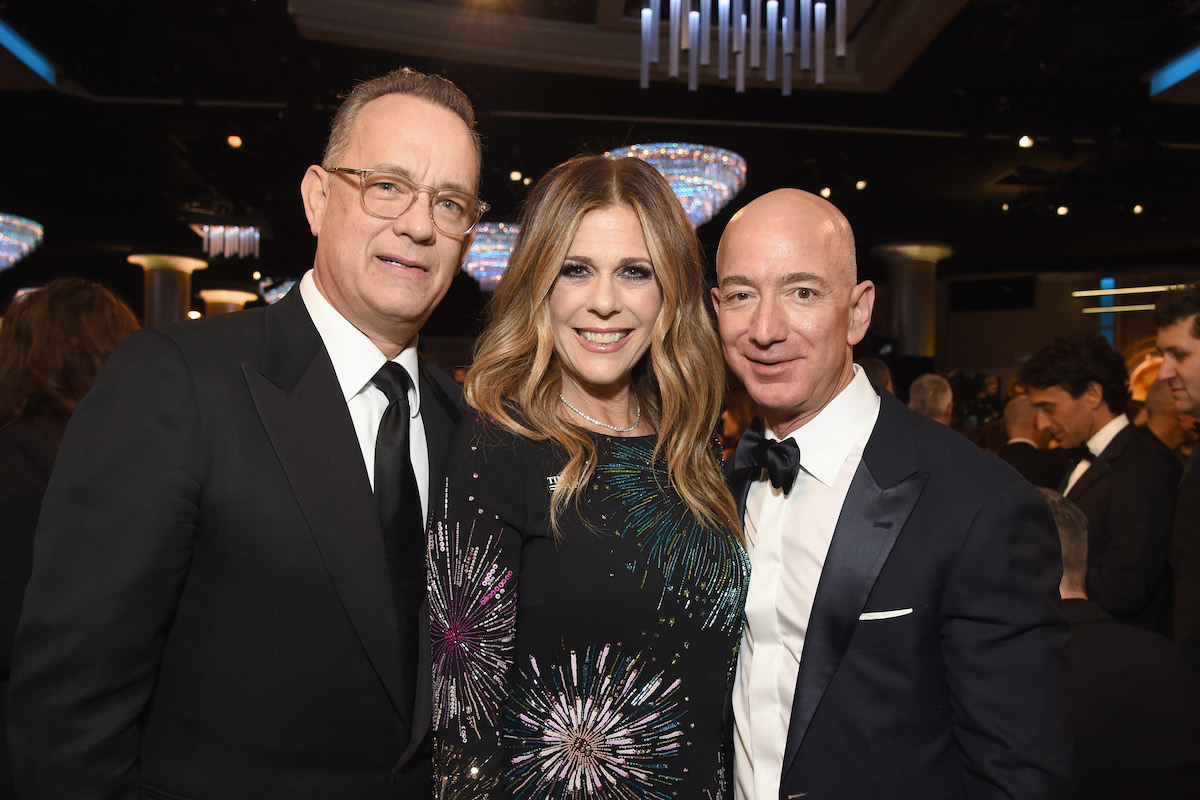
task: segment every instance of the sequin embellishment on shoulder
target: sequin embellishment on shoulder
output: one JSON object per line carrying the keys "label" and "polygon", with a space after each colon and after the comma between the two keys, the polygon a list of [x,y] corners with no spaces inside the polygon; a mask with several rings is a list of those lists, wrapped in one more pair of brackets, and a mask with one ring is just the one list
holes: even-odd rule
{"label": "sequin embellishment on shoulder", "polygon": [[[604,500],[615,500],[625,510],[627,529],[635,535],[641,553],[663,573],[666,587],[685,585],[704,587],[712,603],[705,609],[704,626],[730,631],[739,626],[749,579],[749,561],[744,551],[730,535],[700,526],[669,485],[669,476],[664,459],[652,459],[653,443],[645,439],[610,437],[607,458],[601,458],[596,470],[596,481],[605,491]],[[680,602],[691,602],[685,597]]]}
{"label": "sequin embellishment on shoulder", "polygon": [[638,656],[622,656],[607,645],[597,650],[563,653],[566,662],[543,669],[534,656],[520,671],[506,718],[505,750],[511,754],[508,786],[518,800],[667,800],[675,797],[674,783],[681,779],[669,773],[667,761],[677,755],[682,743],[686,706],[676,698],[681,680],[668,681],[661,672],[651,674]]}
{"label": "sequin embellishment on shoulder", "polygon": [[[498,537],[489,537],[468,547],[466,542],[460,540],[459,526],[437,523],[432,536],[433,562],[447,574],[431,576],[430,586],[431,634],[433,645],[435,727],[443,731],[453,719],[474,726],[482,718],[490,728],[497,723],[496,712],[506,693],[505,676],[513,657],[513,635],[516,604],[515,577],[511,570],[497,565]],[[453,732],[460,740],[465,741],[466,730]]]}

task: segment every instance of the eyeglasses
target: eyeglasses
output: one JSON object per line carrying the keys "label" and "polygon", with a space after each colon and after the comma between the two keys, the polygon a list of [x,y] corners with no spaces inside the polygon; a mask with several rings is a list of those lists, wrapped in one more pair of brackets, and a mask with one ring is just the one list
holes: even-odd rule
{"label": "eyeglasses", "polygon": [[420,191],[428,194],[430,219],[438,230],[447,235],[460,236],[467,234],[474,228],[483,213],[490,209],[490,205],[473,195],[453,189],[438,189],[416,183],[399,174],[372,169],[357,169],[330,167],[327,171],[355,175],[359,178],[361,203],[365,212],[372,216],[383,219],[395,219],[406,213],[413,205]]}

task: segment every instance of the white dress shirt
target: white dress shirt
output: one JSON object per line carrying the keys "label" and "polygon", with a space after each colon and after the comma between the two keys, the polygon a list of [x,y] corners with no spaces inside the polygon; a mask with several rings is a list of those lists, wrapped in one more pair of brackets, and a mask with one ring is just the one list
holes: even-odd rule
{"label": "white dress shirt", "polygon": [[[367,473],[373,488],[374,478],[375,447],[379,424],[389,403],[387,396],[370,381],[387,360],[375,344],[336,310],[320,292],[309,269],[300,282],[301,296],[330,357],[357,436]],[[409,436],[409,453],[420,495],[422,519],[428,519],[429,469],[426,437],[420,413],[421,409],[416,346],[404,350],[393,360],[405,368],[412,382],[408,397],[411,413]]]}
{"label": "white dress shirt", "polygon": [[752,566],[733,700],[735,720],[735,800],[776,800],[779,795],[784,751],[804,639],[820,575],[846,495],[876,421],[881,402],[859,365],[854,365],[855,377],[824,409],[790,435],[800,449],[800,469],[793,487],[787,496],[763,478],[750,484],[744,520],[746,543]]}
{"label": "white dress shirt", "polygon": [[[1126,414],[1119,414],[1087,440],[1086,446],[1094,456],[1099,456],[1112,441],[1118,433],[1130,424]],[[1071,473],[1063,493],[1067,494],[1091,465],[1091,461],[1082,458],[1076,465]]]}

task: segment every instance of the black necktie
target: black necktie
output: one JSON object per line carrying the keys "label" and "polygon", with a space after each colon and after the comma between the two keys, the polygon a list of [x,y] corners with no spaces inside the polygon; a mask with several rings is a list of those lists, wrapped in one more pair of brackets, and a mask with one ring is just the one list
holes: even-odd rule
{"label": "black necktie", "polygon": [[798,446],[792,438],[781,441],[764,438],[760,421],[756,418],[743,434],[738,443],[734,459],[734,470],[755,468],[767,470],[769,479],[772,485],[788,494],[793,485],[800,466],[800,455]]}
{"label": "black necktie", "polygon": [[374,489],[387,558],[398,622],[401,652],[408,656],[402,680],[406,698],[411,702],[415,699],[417,680],[417,639],[419,635],[418,616],[425,588],[425,533],[418,489],[410,458],[409,438],[410,412],[408,391],[412,384],[407,371],[399,364],[389,361],[377,372],[372,381],[390,401],[380,421],[375,448]]}

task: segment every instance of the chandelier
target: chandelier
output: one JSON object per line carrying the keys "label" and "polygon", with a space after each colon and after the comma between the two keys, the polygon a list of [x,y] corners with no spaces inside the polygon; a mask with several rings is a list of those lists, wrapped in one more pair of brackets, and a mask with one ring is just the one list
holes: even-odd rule
{"label": "chandelier", "polygon": [[[823,85],[826,79],[827,3],[810,0],[784,0],[782,11],[777,0],[716,0],[717,78],[722,81],[728,80],[732,59],[737,93],[745,93],[746,69],[763,69],[765,82],[774,83],[778,66],[782,95],[792,94],[793,64],[798,45],[800,70],[812,70],[814,84]],[[668,78],[679,78],[681,53],[687,52],[688,90],[697,92],[700,67],[710,67],[712,56],[713,0],[668,0]],[[660,63],[661,0],[647,0],[648,6],[641,10],[640,87],[649,88],[651,64]],[[835,57],[846,57],[846,0],[834,0]]]}
{"label": "chandelier", "polygon": [[479,285],[483,291],[494,291],[503,275],[513,248],[520,226],[514,223],[499,223],[481,222],[475,226],[475,237],[465,262],[463,268]]}
{"label": "chandelier", "polygon": [[746,184],[746,162],[739,154],[718,147],[686,143],[653,143],[633,145],[604,153],[608,158],[636,157],[648,162],[664,175],[693,226],[697,227],[709,221],[731,201]]}
{"label": "chandelier", "polygon": [[278,278],[264,277],[259,280],[259,293],[263,300],[269,304],[273,304],[279,300],[289,292],[295,285],[298,281],[293,278]]}
{"label": "chandelier", "polygon": [[204,250],[210,259],[219,256],[229,258],[235,255],[241,258],[259,258],[261,235],[259,228],[253,225],[232,225],[190,224],[191,230],[202,237]]}
{"label": "chandelier", "polygon": [[33,251],[43,241],[44,229],[42,225],[32,220],[19,216],[0,213],[0,270],[7,269]]}

